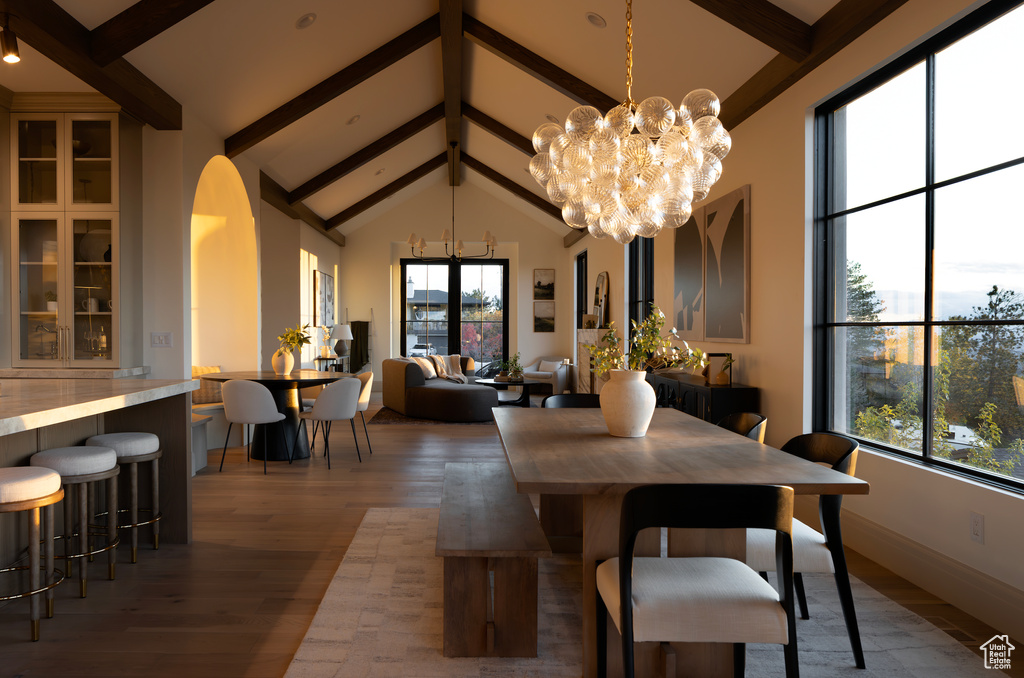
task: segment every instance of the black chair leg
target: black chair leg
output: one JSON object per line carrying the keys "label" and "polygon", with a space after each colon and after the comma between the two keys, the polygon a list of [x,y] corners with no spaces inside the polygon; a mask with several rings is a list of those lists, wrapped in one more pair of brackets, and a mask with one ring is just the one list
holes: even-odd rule
{"label": "black chair leg", "polygon": [[320,421],[313,419],[313,428],[312,435],[310,439],[310,445],[311,457],[313,452],[315,449],[315,438],[317,434]]}
{"label": "black chair leg", "polygon": [[354,422],[354,418],[349,420],[351,425],[354,440],[357,453],[357,457],[361,464],[361,457],[358,444],[358,440],[355,426]]}
{"label": "black chair leg", "polygon": [[368,447],[370,453],[372,456],[372,447],[368,436],[368,432],[365,420],[364,414],[361,410],[359,413],[361,418]]}
{"label": "black chair leg", "polygon": [[802,577],[802,573],[796,572],[794,574],[794,587],[798,604],[800,610],[801,618],[805,620],[809,619],[809,614]]}
{"label": "black chair leg", "polygon": [[596,666],[598,678],[607,678],[607,620],[608,614],[606,606],[599,592],[595,588],[596,606],[596,640],[597,662]]}
{"label": "black chair leg", "polygon": [[[267,467],[268,447],[268,443],[267,436],[265,430],[264,441],[264,459],[263,457],[264,475],[268,474],[267,473]],[[255,430],[255,424],[254,426],[254,432]]]}
{"label": "black chair leg", "polygon": [[227,434],[225,440],[224,448],[222,454],[222,459],[220,465],[220,470],[222,473],[224,460],[226,455],[226,449],[230,435],[231,429],[233,423],[229,421],[229,426],[227,430]]}
{"label": "black chair leg", "polygon": [[324,442],[325,456],[327,461],[328,469],[331,470],[329,451],[329,439],[331,424],[333,422],[325,421],[322,424],[321,429]]}
{"label": "black chair leg", "polygon": [[866,668],[854,603],[849,578],[844,552],[840,549],[832,552],[835,570],[835,579],[842,609],[844,616],[857,668],[862,669]]}
{"label": "black chair leg", "polygon": [[745,674],[745,643],[733,643],[733,655],[734,677],[737,678],[744,678]]}
{"label": "black chair leg", "polygon": [[798,656],[796,639],[795,636],[790,638],[790,642],[784,646],[784,658],[787,678],[799,678],[799,671]]}

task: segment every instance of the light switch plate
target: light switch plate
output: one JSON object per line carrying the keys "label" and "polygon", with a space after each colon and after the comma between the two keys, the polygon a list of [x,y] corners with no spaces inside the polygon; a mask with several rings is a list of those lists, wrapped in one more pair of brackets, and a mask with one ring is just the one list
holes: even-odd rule
{"label": "light switch plate", "polygon": [[153,332],[151,335],[151,347],[158,348],[168,348],[173,347],[173,332]]}

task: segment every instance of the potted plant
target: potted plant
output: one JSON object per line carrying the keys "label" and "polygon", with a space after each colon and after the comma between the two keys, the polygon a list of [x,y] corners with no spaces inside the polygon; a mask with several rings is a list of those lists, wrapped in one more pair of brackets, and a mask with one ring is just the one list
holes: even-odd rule
{"label": "potted plant", "polygon": [[309,328],[309,324],[286,329],[283,334],[278,336],[280,346],[272,357],[272,366],[275,374],[284,375],[289,374],[294,366],[294,358],[293,351],[302,346],[311,343],[310,335],[305,331]]}
{"label": "potted plant", "polygon": [[57,312],[57,300],[58,298],[56,292],[51,290],[44,291],[44,299],[45,297],[47,311]]}
{"label": "potted plant", "polygon": [[684,340],[681,347],[672,343],[678,336],[675,328],[662,335],[665,317],[658,307],[652,305],[649,317],[638,323],[633,320],[633,332],[626,348],[616,332],[613,321],[603,338],[603,346],[588,345],[593,361],[593,370],[599,375],[609,374],[610,380],[601,391],[600,398],[602,413],[611,435],[619,437],[644,437],[652,417],[656,400],[653,388],[646,380],[647,370],[680,367],[702,368],[706,363],[706,354],[699,349],[691,348]]}
{"label": "potted plant", "polygon": [[523,367],[520,361],[520,353],[516,352],[509,360],[504,363],[504,369],[507,373],[510,380],[517,381],[522,379],[523,375]]}

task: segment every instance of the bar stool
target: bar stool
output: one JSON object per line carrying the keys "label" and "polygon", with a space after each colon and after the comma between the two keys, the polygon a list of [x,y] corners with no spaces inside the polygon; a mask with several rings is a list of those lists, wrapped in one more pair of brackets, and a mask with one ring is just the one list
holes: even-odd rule
{"label": "bar stool", "polygon": [[[116,454],[111,448],[76,446],[49,449],[34,454],[30,459],[30,466],[50,468],[60,474],[61,483],[69,501],[64,501],[64,522],[62,539],[65,543],[63,559],[67,560],[69,575],[72,560],[79,559],[80,598],[87,597],[87,562],[89,557],[104,552],[108,553],[108,579],[115,579],[116,547],[119,542],[117,531],[116,511],[109,511],[107,523],[107,543],[92,550],[90,542],[89,524],[88,487],[95,482],[107,480],[107,506],[117,507],[117,476],[119,472]],[[78,537],[78,550],[73,549],[72,539]],[[71,498],[72,489],[77,489],[77,502]],[[77,504],[77,533],[74,527],[74,516]]]}
{"label": "bar stool", "polygon": [[[55,570],[53,538],[54,526],[53,506],[64,497],[60,474],[50,469],[25,467],[0,468],[0,513],[27,512],[28,524],[28,565],[0,569],[0,573],[29,569],[29,590],[1,597],[0,601],[30,597],[31,640],[39,641],[40,600],[37,595],[45,591],[47,603],[47,617],[53,617],[53,588],[64,579],[63,571]],[[40,508],[44,508],[42,512],[45,583],[40,581]]]}
{"label": "bar stool", "polygon": [[[156,434],[141,432],[121,432],[92,436],[86,441],[86,445],[112,448],[116,452],[118,466],[128,466],[130,478],[130,498],[129,509],[118,509],[129,514],[129,522],[117,524],[119,529],[131,529],[131,560],[133,564],[137,562],[138,542],[138,527],[152,524],[154,550],[159,550],[159,522],[162,517],[159,507],[159,459],[163,456],[159,438]],[[138,492],[138,463],[151,462],[152,492],[151,509],[139,509]],[[140,522],[138,515],[140,511],[150,513],[150,519]]]}

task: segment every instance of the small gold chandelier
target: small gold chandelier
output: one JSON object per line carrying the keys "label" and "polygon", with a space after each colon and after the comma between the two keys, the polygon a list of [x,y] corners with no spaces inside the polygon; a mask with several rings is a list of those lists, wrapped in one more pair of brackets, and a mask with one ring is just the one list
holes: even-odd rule
{"label": "small gold chandelier", "polygon": [[637,104],[631,99],[632,73],[632,0],[626,2],[626,100],[605,115],[593,106],[581,106],[570,112],[563,127],[555,123],[543,123],[532,136],[536,156],[530,162],[530,173],[547,192],[550,200],[561,208],[564,222],[576,230],[586,229],[596,238],[610,236],[624,245],[636,236],[653,237],[664,227],[678,228],[691,217],[691,202],[703,200],[722,174],[722,160],[731,149],[731,137],[719,120],[720,103],[714,92],[698,88],[685,96],[678,109],[665,97],[650,97]]}

